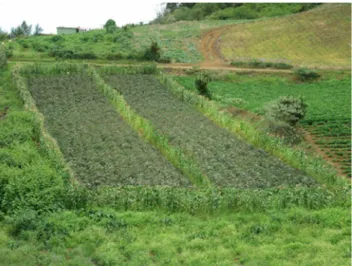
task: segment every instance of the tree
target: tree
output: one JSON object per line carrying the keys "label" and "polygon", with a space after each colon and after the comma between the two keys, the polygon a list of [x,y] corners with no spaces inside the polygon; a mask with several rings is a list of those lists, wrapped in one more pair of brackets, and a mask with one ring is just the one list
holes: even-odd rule
{"label": "tree", "polygon": [[25,22],[27,21],[23,21],[20,27],[22,28],[24,35],[29,36],[31,33],[32,29],[32,25],[29,25]]}
{"label": "tree", "polygon": [[116,31],[117,27],[116,22],[114,20],[110,19],[105,23],[104,27],[107,32],[108,33],[112,33]]}
{"label": "tree", "polygon": [[38,23],[35,27],[34,34],[35,35],[40,35],[43,31],[43,27],[42,29]]}
{"label": "tree", "polygon": [[13,38],[21,36],[25,35],[24,34],[23,29],[19,26],[15,28],[13,26],[11,29],[10,37]]}
{"label": "tree", "polygon": [[0,28],[0,41],[6,40],[8,37],[8,36],[7,32],[3,31],[1,27]]}
{"label": "tree", "polygon": [[211,82],[212,78],[209,74],[210,73],[202,72],[198,74],[197,75],[195,81],[195,86],[199,93],[201,95],[211,100],[212,99],[211,94],[207,86],[208,86],[208,83]]}

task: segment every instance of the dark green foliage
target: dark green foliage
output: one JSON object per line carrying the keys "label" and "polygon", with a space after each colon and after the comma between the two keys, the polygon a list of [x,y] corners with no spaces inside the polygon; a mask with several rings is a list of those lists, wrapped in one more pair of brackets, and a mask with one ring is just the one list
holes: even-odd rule
{"label": "dark green foliage", "polygon": [[2,30],[1,26],[0,29],[0,41],[3,41],[8,39],[8,33]]}
{"label": "dark green foliage", "polygon": [[302,81],[309,81],[317,79],[320,77],[320,74],[318,73],[314,70],[307,69],[303,68],[298,68],[300,69],[295,70],[295,74],[296,78]]}
{"label": "dark green foliage", "polygon": [[159,45],[156,41],[152,41],[150,48],[147,48],[144,55],[144,59],[152,61],[154,61],[158,62],[160,60],[161,56],[161,49]]}
{"label": "dark green foliage", "polygon": [[270,118],[288,123],[289,125],[294,126],[302,119],[305,117],[307,107],[308,107],[303,98],[304,97],[282,96],[278,100],[274,101],[267,105],[265,109],[266,111],[266,115]]}
{"label": "dark green foliage", "polygon": [[61,35],[56,35],[52,37],[51,36],[51,41],[54,43],[60,42],[64,41],[64,37]]}
{"label": "dark green foliage", "polygon": [[211,99],[211,94],[208,88],[208,84],[211,80],[210,74],[202,72],[196,75],[195,82],[195,86],[198,91],[199,94],[209,99]]}
{"label": "dark green foliage", "polygon": [[0,47],[0,69],[5,67],[7,64],[7,53],[5,49],[1,44]]}
{"label": "dark green foliage", "polygon": [[286,63],[280,62],[267,62],[255,60],[251,60],[253,61],[232,61],[231,64],[233,66],[245,68],[266,68],[285,69],[291,69],[294,67],[291,65]]}
{"label": "dark green foliage", "polygon": [[114,20],[110,19],[105,23],[104,27],[107,33],[114,33],[117,29],[116,22]]}
{"label": "dark green foliage", "polygon": [[38,52],[46,52],[49,48],[49,46],[41,42],[36,41],[35,40],[32,44],[33,51],[34,50]]}
{"label": "dark green foliage", "polygon": [[152,22],[157,23],[169,23],[177,21],[188,20],[190,21],[195,20],[204,20],[208,19],[221,20],[227,20],[229,19],[234,20],[253,19],[286,15],[306,11],[315,7],[320,4],[302,3],[182,3],[179,5],[175,4],[171,4],[165,8],[164,12],[159,14],[157,18]]}
{"label": "dark green foliage", "polygon": [[33,35],[39,35],[43,32],[43,28],[39,26],[41,25],[37,24],[35,27],[35,29]]}
{"label": "dark green foliage", "polygon": [[99,57],[93,52],[88,52],[90,51],[84,52],[83,52],[67,49],[63,48],[60,46],[53,46],[49,52],[49,54],[50,56],[55,57],[59,59],[96,59]]}
{"label": "dark green foliage", "polygon": [[87,74],[70,74],[52,77],[31,77],[29,81],[30,90],[40,111],[46,116],[46,125],[49,131],[58,142],[67,161],[71,164],[77,178],[87,186],[92,187],[105,184],[116,185],[130,184],[139,185],[163,185],[178,186],[187,185],[188,181],[159,153],[139,138],[137,133],[132,130],[121,118],[108,101],[99,91]]}
{"label": "dark green foliage", "polygon": [[[170,144],[181,149],[192,156],[206,176],[215,184],[223,187],[234,186],[241,188],[259,188],[270,187],[282,184],[297,184],[314,185],[315,181],[302,172],[291,168],[262,150],[256,149],[252,146],[240,140],[228,131],[219,127],[189,104],[181,100],[192,100],[187,94],[180,100],[178,99],[152,76],[142,75],[116,75],[106,76],[106,81],[120,92],[133,109],[140,113],[154,125],[157,130],[168,136]],[[195,95],[195,97],[205,99]]]}

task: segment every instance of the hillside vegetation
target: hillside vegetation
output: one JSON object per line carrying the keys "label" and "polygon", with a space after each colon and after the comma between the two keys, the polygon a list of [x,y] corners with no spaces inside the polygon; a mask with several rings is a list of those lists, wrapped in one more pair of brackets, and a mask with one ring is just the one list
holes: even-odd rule
{"label": "hillside vegetation", "polygon": [[167,3],[164,11],[158,14],[157,18],[152,22],[157,23],[171,23],[177,21],[214,20],[223,20],[254,19],[286,15],[305,11],[320,5],[319,3]]}
{"label": "hillside vegetation", "polygon": [[280,61],[287,62],[294,65],[304,65],[312,67],[319,66],[327,66],[332,67],[339,66],[349,68],[351,63],[351,4],[328,4],[307,12],[285,17],[271,19],[238,25],[235,25],[227,30],[221,37],[219,47],[224,59],[232,61],[241,61],[254,59],[268,61]]}

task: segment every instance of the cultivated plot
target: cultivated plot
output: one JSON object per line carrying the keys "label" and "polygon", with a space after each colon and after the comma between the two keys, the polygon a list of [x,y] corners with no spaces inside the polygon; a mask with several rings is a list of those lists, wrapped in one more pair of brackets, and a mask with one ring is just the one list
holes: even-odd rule
{"label": "cultivated plot", "polygon": [[46,117],[45,123],[52,136],[57,140],[66,159],[70,164],[79,180],[88,185],[159,185],[182,186],[189,185],[189,181],[157,151],[151,146],[140,139],[137,133],[132,130],[122,119],[108,101],[98,90],[88,76],[84,74],[29,78],[29,88],[39,109]]}
{"label": "cultivated plot", "polygon": [[286,165],[276,158],[238,139],[229,132],[217,126],[207,118],[188,104],[179,100],[152,76],[144,75],[111,75],[105,77],[106,81],[121,92],[127,101],[135,110],[148,119],[164,134],[168,135],[172,144],[180,147],[188,154],[196,159],[203,170],[216,185],[225,186],[234,186],[242,188],[256,187],[261,188],[282,185],[293,185],[301,183],[307,185],[314,184],[314,180],[301,172]]}

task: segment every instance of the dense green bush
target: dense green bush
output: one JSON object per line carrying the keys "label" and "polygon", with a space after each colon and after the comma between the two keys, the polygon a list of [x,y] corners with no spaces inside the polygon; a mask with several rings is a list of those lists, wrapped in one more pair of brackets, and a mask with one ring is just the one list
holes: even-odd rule
{"label": "dense green bush", "polygon": [[208,84],[211,80],[210,74],[203,72],[196,74],[195,85],[196,89],[198,90],[199,94],[208,98],[209,99],[211,99],[211,94],[207,86],[208,86]]}
{"label": "dense green bush", "polygon": [[107,33],[114,33],[117,29],[116,22],[114,20],[110,19],[105,23],[104,27]]}
{"label": "dense green bush", "polygon": [[64,37],[60,35],[56,35],[51,38],[51,42],[56,43],[62,41],[64,41]]}
{"label": "dense green bush", "polygon": [[295,71],[294,73],[296,78],[302,81],[308,81],[318,79],[320,77],[320,73],[319,75],[315,70],[306,69],[304,68],[300,68],[296,70]]}
{"label": "dense green bush", "polygon": [[147,48],[144,55],[144,59],[154,61],[159,61],[161,57],[161,53],[160,51],[161,49],[159,45],[156,41],[152,41],[150,48]]}
{"label": "dense green bush", "polygon": [[5,48],[1,45],[0,46],[0,69],[6,66],[7,62],[7,56]]}
{"label": "dense green bush", "polygon": [[277,100],[270,103],[265,107],[265,111],[267,116],[272,119],[282,121],[287,123],[292,126],[295,126],[300,119],[304,118],[306,113],[307,105],[302,97],[286,96],[282,96]]}

